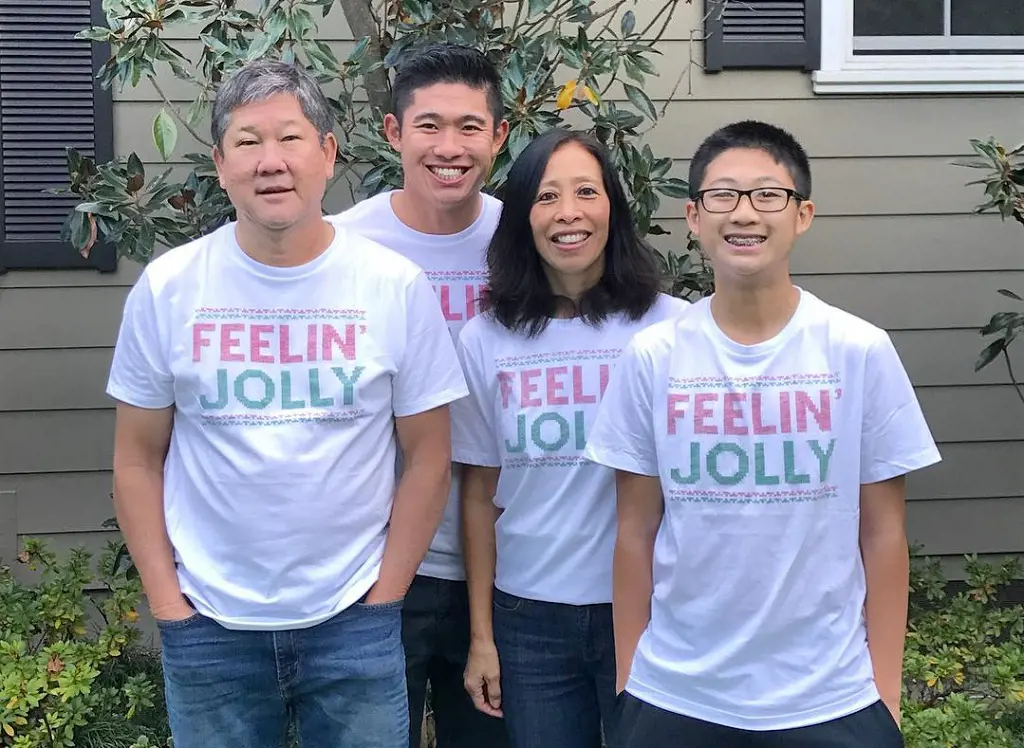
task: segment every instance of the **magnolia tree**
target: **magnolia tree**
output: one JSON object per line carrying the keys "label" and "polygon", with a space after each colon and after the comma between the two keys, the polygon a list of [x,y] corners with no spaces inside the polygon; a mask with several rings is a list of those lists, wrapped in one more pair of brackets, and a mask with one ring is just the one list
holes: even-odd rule
{"label": "magnolia tree", "polygon": [[[991,138],[987,140],[970,140],[972,147],[980,158],[959,163],[963,166],[982,169],[987,172],[984,177],[969,183],[973,185],[984,185],[985,201],[976,208],[977,212],[998,211],[1003,220],[1012,219],[1024,226],[1024,144],[1009,150]],[[975,365],[977,371],[998,359],[1002,357],[1018,398],[1024,403],[1024,384],[1018,380],[1009,353],[1009,347],[1024,330],[1024,311],[1003,311],[995,314],[981,331],[983,336],[996,336],[982,351]],[[998,289],[1001,295],[1018,302],[1024,301],[1021,295],[1012,289]]]}
{"label": "magnolia tree", "polygon": [[[191,240],[234,218],[232,206],[218,184],[210,155],[211,139],[204,131],[218,82],[246,61],[266,56],[297,61],[315,73],[330,98],[341,148],[332,188],[351,190],[353,199],[401,185],[400,161],[383,136],[382,119],[389,106],[391,71],[412,46],[426,41],[447,40],[481,48],[503,73],[501,91],[511,129],[485,189],[499,196],[511,164],[533,136],[552,127],[571,126],[590,131],[610,148],[630,198],[635,223],[644,236],[667,233],[652,220],[664,197],[685,198],[687,182],[671,175],[672,158],[655,154],[643,138],[666,113],[643,90],[657,72],[658,44],[680,6],[693,0],[645,0],[642,23],[633,8],[638,0],[359,0],[262,0],[259,4],[234,0],[103,0],[107,25],[82,31],[79,37],[109,44],[112,55],[98,75],[102,85],[117,88],[150,86],[164,102],[151,125],[154,145],[163,159],[189,165],[153,173],[136,153],[126,153],[102,165],[69,148],[69,192],[80,201],[65,223],[65,236],[84,254],[98,241],[112,242],[122,256],[148,262],[156,245],[173,246]],[[686,297],[707,294],[712,278],[691,237],[681,236],[672,252],[659,253],[668,291]],[[342,13],[356,41],[353,45],[330,44],[319,38],[323,19]],[[199,30],[200,53],[185,54],[170,31],[186,26]],[[181,106],[164,92],[171,77],[191,92],[191,103]],[[177,153],[182,130],[205,147],[200,153]],[[695,63],[682,64],[677,87]]]}

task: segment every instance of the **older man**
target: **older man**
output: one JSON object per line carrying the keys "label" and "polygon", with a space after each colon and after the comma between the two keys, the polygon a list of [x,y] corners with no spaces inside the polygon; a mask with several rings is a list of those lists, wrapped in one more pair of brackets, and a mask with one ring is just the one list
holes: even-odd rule
{"label": "older man", "polygon": [[[450,482],[449,403],[467,392],[449,334],[429,282],[415,265],[394,252],[322,219],[321,204],[337,151],[329,105],[313,79],[298,66],[263,60],[243,67],[220,87],[212,113],[213,155],[221,183],[236,209],[237,220],[152,262],[128,297],[107,389],[118,402],[114,463],[115,501],[119,520],[160,629],[171,726],[177,748],[269,748],[279,746],[291,718],[303,745],[319,748],[405,748],[408,743],[408,715],[401,634],[401,602],[442,517]],[[398,448],[406,465],[396,489],[394,465]]]}

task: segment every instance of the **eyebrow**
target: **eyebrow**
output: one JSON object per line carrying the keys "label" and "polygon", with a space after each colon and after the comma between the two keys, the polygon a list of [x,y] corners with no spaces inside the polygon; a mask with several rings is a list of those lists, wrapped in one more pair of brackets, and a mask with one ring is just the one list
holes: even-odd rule
{"label": "eyebrow", "polygon": [[[255,134],[259,134],[259,128],[254,125],[246,125],[238,128],[238,132],[242,132],[246,133]],[[284,127],[290,127],[299,124],[299,120],[291,119],[285,121],[282,123]]]}
{"label": "eyebrow", "polygon": [[[455,121],[460,124],[472,123],[484,126],[487,124],[486,119],[478,115],[472,114],[468,114],[457,118]],[[429,121],[443,121],[444,117],[436,112],[424,112],[417,115],[412,119],[414,123]]]}
{"label": "eyebrow", "polygon": [[[709,189],[715,186],[734,187],[739,187],[740,182],[730,177],[722,177],[708,184]],[[784,187],[785,183],[776,177],[770,176],[763,176],[753,181],[755,185],[762,186],[769,184],[776,186]]]}
{"label": "eyebrow", "polygon": [[[603,179],[599,177],[596,179],[591,176],[577,176],[569,180],[572,184],[577,185],[584,183],[596,184],[602,184]],[[538,188],[549,186],[557,186],[561,184],[561,180],[553,179],[548,179],[550,180],[542,181],[538,186]]]}

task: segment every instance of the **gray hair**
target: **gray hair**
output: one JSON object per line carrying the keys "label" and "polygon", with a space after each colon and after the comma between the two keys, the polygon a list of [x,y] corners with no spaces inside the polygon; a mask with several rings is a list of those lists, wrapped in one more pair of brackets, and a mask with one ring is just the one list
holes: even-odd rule
{"label": "gray hair", "polygon": [[328,134],[332,132],[335,119],[326,97],[314,77],[298,64],[291,64],[272,59],[259,59],[247,63],[230,75],[219,87],[212,107],[211,132],[215,144],[220,148],[232,114],[236,109],[249,104],[263,101],[278,94],[290,94],[296,97],[304,115],[317,128],[321,145]]}

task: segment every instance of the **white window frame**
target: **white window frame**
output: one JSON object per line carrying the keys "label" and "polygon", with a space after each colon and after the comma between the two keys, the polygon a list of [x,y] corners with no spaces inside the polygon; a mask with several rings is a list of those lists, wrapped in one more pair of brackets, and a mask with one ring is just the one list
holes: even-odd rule
{"label": "white window frame", "polygon": [[[1024,92],[1024,55],[1009,54],[975,55],[854,55],[854,0],[822,0],[821,7],[821,68],[812,74],[813,90],[818,94],[931,93],[995,93]],[[869,41],[877,37],[863,37]]]}

